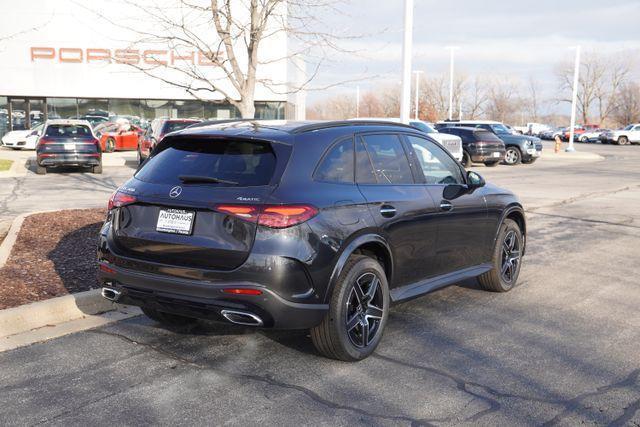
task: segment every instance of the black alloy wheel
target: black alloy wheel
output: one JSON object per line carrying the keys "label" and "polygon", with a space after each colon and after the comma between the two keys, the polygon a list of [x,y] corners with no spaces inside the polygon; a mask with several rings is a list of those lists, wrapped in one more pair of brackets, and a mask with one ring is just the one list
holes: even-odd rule
{"label": "black alloy wheel", "polygon": [[517,276],[519,269],[521,257],[521,253],[520,240],[519,240],[515,230],[509,230],[504,237],[502,244],[502,256],[501,275],[504,281],[508,283],[513,283]]}
{"label": "black alloy wheel", "polygon": [[357,278],[353,286],[347,302],[347,313],[345,325],[350,340],[353,345],[359,348],[363,348],[368,346],[380,329],[380,326],[384,311],[384,300],[380,285],[380,281],[374,273],[368,272]]}

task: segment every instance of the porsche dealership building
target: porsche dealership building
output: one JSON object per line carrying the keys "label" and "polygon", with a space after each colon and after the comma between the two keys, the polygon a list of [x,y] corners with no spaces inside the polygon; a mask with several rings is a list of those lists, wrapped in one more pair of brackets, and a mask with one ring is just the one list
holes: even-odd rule
{"label": "porsche dealership building", "polygon": [[[239,113],[220,93],[202,89],[187,91],[180,84],[186,77],[176,71],[181,67],[205,76],[234,98],[234,87],[227,81],[222,69],[207,59],[200,50],[184,44],[141,37],[156,25],[143,9],[113,0],[95,3],[99,11],[71,0],[15,2],[0,15],[0,136],[11,130],[30,128],[48,118],[66,118],[97,114],[134,116],[149,120],[158,117],[225,119],[237,117]],[[282,119],[291,108],[285,90],[274,90],[274,85],[286,86],[287,66],[287,40],[284,34],[264,39],[260,49],[259,80],[272,83],[268,86],[258,84],[255,93],[256,118]],[[205,28],[210,34],[215,32],[212,27]]]}

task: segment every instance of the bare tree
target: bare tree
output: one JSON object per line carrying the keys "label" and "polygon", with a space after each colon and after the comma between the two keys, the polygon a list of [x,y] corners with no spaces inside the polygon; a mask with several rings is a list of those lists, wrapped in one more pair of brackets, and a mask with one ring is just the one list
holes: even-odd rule
{"label": "bare tree", "polygon": [[309,119],[318,120],[344,120],[354,118],[356,113],[356,104],[354,96],[336,95],[326,99],[322,100],[309,109],[308,114]]}
{"label": "bare tree", "polygon": [[501,80],[494,80],[489,85],[487,93],[487,101],[485,110],[485,114],[491,119],[507,123],[513,123],[519,120],[518,114],[522,112],[522,100],[518,94],[518,88],[516,84],[512,82]]}
{"label": "bare tree", "polygon": [[[620,56],[605,56],[592,53],[586,55],[581,63],[578,88],[577,107],[582,123],[589,123],[592,118],[596,118],[601,125],[607,120],[615,109],[615,97],[619,89],[628,79],[630,72],[628,59]],[[573,83],[573,68],[570,64],[566,63],[560,66],[557,72],[560,88],[565,95],[558,101],[571,103],[571,98]]]}
{"label": "bare tree", "polygon": [[636,123],[640,122],[640,85],[635,82],[630,83],[625,83],[618,88],[615,100],[615,107],[612,113],[613,120],[619,125],[624,126],[630,123]]}
{"label": "bare tree", "polygon": [[[125,4],[137,11],[146,24],[143,29],[123,25],[94,10],[102,18],[128,31],[133,31],[140,37],[133,44],[142,43],[167,47],[173,51],[194,52],[186,57],[178,56],[178,60],[158,60],[151,55],[141,62],[127,64],[146,74],[185,91],[196,99],[211,99],[207,94],[215,93],[237,108],[243,118],[253,118],[255,113],[254,103],[256,88],[259,84],[277,94],[288,94],[302,89],[316,76],[321,65],[330,51],[341,50],[337,42],[349,37],[330,32],[327,25],[320,20],[320,15],[331,16],[327,11],[337,12],[334,0],[167,0],[163,2],[140,2],[132,0],[125,0]],[[266,77],[259,69],[275,63],[304,55],[312,60],[313,67],[306,80],[295,87],[292,83]],[[269,56],[262,47],[266,40],[288,36],[290,50],[281,56]],[[222,72],[217,75],[212,74],[212,68]]]}
{"label": "bare tree", "polygon": [[[528,114],[532,121],[537,122],[539,117],[539,111],[540,107],[539,103],[540,101],[538,95],[538,85],[536,81],[531,75],[528,82],[529,97],[527,98],[528,102],[528,106],[527,110]],[[523,125],[526,123],[522,123]]]}
{"label": "bare tree", "polygon": [[488,98],[485,81],[476,76],[472,84],[468,84],[466,92],[470,95],[464,98],[464,104],[466,108],[464,111],[467,119],[471,120],[478,119],[484,112],[485,105],[488,100]]}

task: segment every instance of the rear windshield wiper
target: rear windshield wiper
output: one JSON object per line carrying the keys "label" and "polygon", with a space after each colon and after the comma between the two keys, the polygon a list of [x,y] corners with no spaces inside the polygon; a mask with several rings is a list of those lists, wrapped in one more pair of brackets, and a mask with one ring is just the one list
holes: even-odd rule
{"label": "rear windshield wiper", "polygon": [[239,185],[239,183],[234,181],[226,180],[214,177],[207,176],[193,175],[179,175],[178,178],[184,183],[218,183],[232,185]]}

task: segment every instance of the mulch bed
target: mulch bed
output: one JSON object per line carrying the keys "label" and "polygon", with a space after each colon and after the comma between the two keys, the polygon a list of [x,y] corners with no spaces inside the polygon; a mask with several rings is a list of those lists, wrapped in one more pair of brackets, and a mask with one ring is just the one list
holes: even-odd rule
{"label": "mulch bed", "polygon": [[13,307],[58,296],[98,288],[96,254],[99,231],[106,214],[105,209],[79,209],[37,214],[26,217],[5,267],[0,269],[0,309]]}

